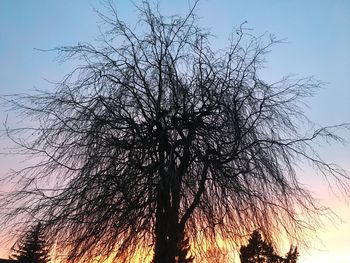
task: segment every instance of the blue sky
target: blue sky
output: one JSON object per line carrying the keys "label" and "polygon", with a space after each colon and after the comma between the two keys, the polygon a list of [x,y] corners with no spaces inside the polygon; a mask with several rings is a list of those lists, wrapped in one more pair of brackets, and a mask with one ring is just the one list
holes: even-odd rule
{"label": "blue sky", "polygon": [[[197,12],[202,26],[211,30],[216,37],[212,42],[219,47],[224,47],[232,28],[246,21],[253,34],[259,35],[267,32],[273,34],[278,38],[285,39],[285,43],[275,46],[267,57],[266,69],[262,73],[262,77],[269,81],[275,81],[288,74],[298,74],[299,77],[312,76],[325,82],[325,87],[314,97],[308,100],[309,108],[308,113],[311,119],[322,125],[327,125],[350,121],[350,1],[346,0],[224,0],[201,0],[198,5]],[[93,42],[98,33],[98,17],[92,7],[102,8],[98,1],[86,0],[25,0],[0,0],[0,94],[28,92],[35,87],[42,89],[54,88],[45,79],[52,81],[60,80],[72,67],[71,63],[61,64],[55,60],[55,53],[38,51],[35,49],[49,49],[63,45],[73,45],[79,42]],[[320,147],[320,151],[328,158],[343,165],[346,169],[350,170],[350,145],[342,146],[337,145]],[[176,1],[160,0],[160,7],[165,14],[184,13],[188,10],[189,2],[185,0]],[[121,18],[131,23],[135,23],[137,16],[135,9],[129,1],[116,1]],[[326,261],[331,258],[335,258],[336,249],[322,247],[323,251],[311,250],[309,256],[304,257],[301,262],[315,262],[321,258]],[[350,239],[344,241],[344,236],[350,236],[350,222],[339,227],[347,231],[332,232],[332,245],[338,241],[350,248]],[[350,207],[329,197],[326,201],[332,206],[338,207],[345,220],[350,219]],[[0,173],[5,173],[9,168],[17,165],[16,160],[0,155]],[[336,262],[350,261],[344,247],[344,254]],[[3,122],[7,113],[0,107],[0,121]],[[0,139],[0,149],[9,143],[4,139]],[[345,134],[350,142],[350,134]],[[325,240],[325,245],[330,246]],[[316,186],[320,183],[315,181]]]}

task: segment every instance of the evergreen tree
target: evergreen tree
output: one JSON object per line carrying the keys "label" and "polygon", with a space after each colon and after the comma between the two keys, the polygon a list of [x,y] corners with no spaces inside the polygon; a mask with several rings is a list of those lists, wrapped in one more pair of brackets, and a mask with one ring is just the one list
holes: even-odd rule
{"label": "evergreen tree", "polygon": [[284,263],[296,263],[297,261],[298,255],[299,257],[299,251],[298,253],[297,247],[295,247],[291,246],[289,252],[287,253],[285,258]]}
{"label": "evergreen tree", "polygon": [[275,253],[273,248],[271,244],[263,240],[259,231],[255,230],[252,234],[247,245],[246,246],[242,246],[240,250],[240,255],[241,263],[279,263],[284,261],[282,257],[279,256]]}
{"label": "evergreen tree", "polygon": [[14,253],[11,258],[19,262],[28,263],[46,263],[50,260],[49,256],[49,252],[46,247],[46,243],[43,237],[43,232],[41,223],[39,223],[31,229],[20,238],[16,243],[12,249]]}
{"label": "evergreen tree", "polygon": [[273,248],[271,244],[262,239],[261,234],[256,229],[252,234],[246,246],[242,246],[240,250],[240,257],[241,263],[296,263],[299,255],[299,253],[296,247],[291,246],[288,252],[284,258],[275,253]]}

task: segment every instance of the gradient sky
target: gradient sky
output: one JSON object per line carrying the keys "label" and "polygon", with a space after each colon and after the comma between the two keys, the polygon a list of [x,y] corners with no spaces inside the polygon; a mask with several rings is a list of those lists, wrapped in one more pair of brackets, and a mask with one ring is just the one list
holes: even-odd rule
{"label": "gradient sky", "polygon": [[[264,79],[271,82],[291,73],[299,77],[312,76],[325,82],[325,87],[314,97],[307,101],[309,106],[308,115],[315,122],[322,125],[329,125],[350,121],[350,0],[233,0],[201,0],[197,9],[201,25],[211,30],[216,37],[213,43],[219,47],[224,47],[232,28],[246,21],[253,34],[259,35],[267,32],[273,34],[278,38],[285,39],[285,43],[275,46],[267,57],[267,67],[261,74]],[[55,53],[38,51],[35,49],[49,49],[63,45],[73,45],[79,42],[93,42],[98,33],[98,25],[99,19],[92,7],[102,8],[98,1],[86,0],[0,0],[0,94],[23,92],[29,92],[35,87],[42,89],[50,89],[54,88],[46,80],[55,81],[60,80],[73,66],[69,63],[62,64],[55,61]],[[336,197],[322,179],[318,180],[310,169],[306,168],[302,171],[306,183],[315,194],[320,199],[342,217],[343,222],[334,223],[328,222],[323,229],[319,229],[319,236],[323,243],[315,240],[311,249],[302,251],[299,262],[304,263],[323,262],[344,263],[350,261],[350,207],[340,196]],[[327,160],[334,161],[350,171],[350,144],[346,145],[323,145],[319,147],[321,153]],[[0,138],[0,176],[6,173],[11,168],[20,167],[19,159],[1,154],[10,143],[4,138]],[[160,0],[161,11],[166,14],[184,14],[188,9],[190,3],[186,0],[172,1],[168,0]],[[137,18],[134,6],[127,0],[118,0],[117,4],[120,16],[128,22],[135,23]],[[0,120],[2,124],[9,113],[0,108]],[[342,133],[350,142],[350,134]],[[6,252],[2,251],[0,256],[6,256]],[[15,122],[14,118],[9,118],[11,123]]]}

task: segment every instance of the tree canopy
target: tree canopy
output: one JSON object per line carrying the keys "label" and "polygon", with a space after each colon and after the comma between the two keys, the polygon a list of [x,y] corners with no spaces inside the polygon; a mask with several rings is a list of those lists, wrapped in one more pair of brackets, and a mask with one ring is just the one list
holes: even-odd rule
{"label": "tree canopy", "polygon": [[78,60],[77,66],[51,91],[14,95],[5,98],[11,106],[33,122],[33,126],[20,129],[8,128],[7,135],[27,153],[40,158],[38,164],[14,173],[21,187],[2,200],[15,208],[5,215],[10,219],[27,216],[28,220],[39,219],[56,248],[68,254],[68,262],[77,259],[106,258],[113,254],[119,260],[129,261],[140,249],[146,251],[152,250],[154,263],[173,263],[178,258],[190,258],[182,252],[189,250],[189,244],[199,255],[204,253],[202,248],[209,243],[215,245],[218,237],[233,246],[239,245],[246,234],[259,228],[266,237],[285,231],[292,238],[298,239],[313,222],[319,210],[310,193],[300,185],[294,166],[301,161],[308,161],[325,175],[334,176],[341,184],[346,176],[341,169],[322,160],[313,147],[315,140],[340,140],[331,127],[312,128],[303,110],[303,101],[322,85],[312,78],[296,79],[286,77],[275,83],[268,83],[259,77],[259,71],[264,65],[264,56],[277,41],[274,37],[254,37],[242,26],[233,32],[226,49],[218,50],[211,45],[211,33],[199,27],[195,11],[196,3],[186,16],[164,16],[146,2],[138,7],[140,20],[135,28],[126,24],[119,18],[116,7],[110,2],[109,13],[100,15],[108,30],[102,31],[99,45],[82,44],[57,48],[61,59]]}

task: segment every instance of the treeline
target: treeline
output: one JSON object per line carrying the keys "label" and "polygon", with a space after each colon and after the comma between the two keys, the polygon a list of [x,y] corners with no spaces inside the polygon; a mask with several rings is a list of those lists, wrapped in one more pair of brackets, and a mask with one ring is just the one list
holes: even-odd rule
{"label": "treeline", "polygon": [[[242,245],[239,252],[240,260],[241,263],[296,263],[299,255],[298,250],[296,246],[291,246],[285,256],[278,255],[271,243],[263,239],[261,233],[256,230],[251,235],[246,245]],[[42,225],[39,223],[22,236],[15,244],[12,249],[13,252],[10,258],[15,262],[26,263],[46,263],[50,262],[49,250],[44,238],[44,234],[42,230]],[[194,257],[190,255],[190,246],[187,238],[183,243],[181,256],[177,259],[177,263],[190,263],[194,262]],[[217,263],[227,263],[225,262],[214,262]]]}

